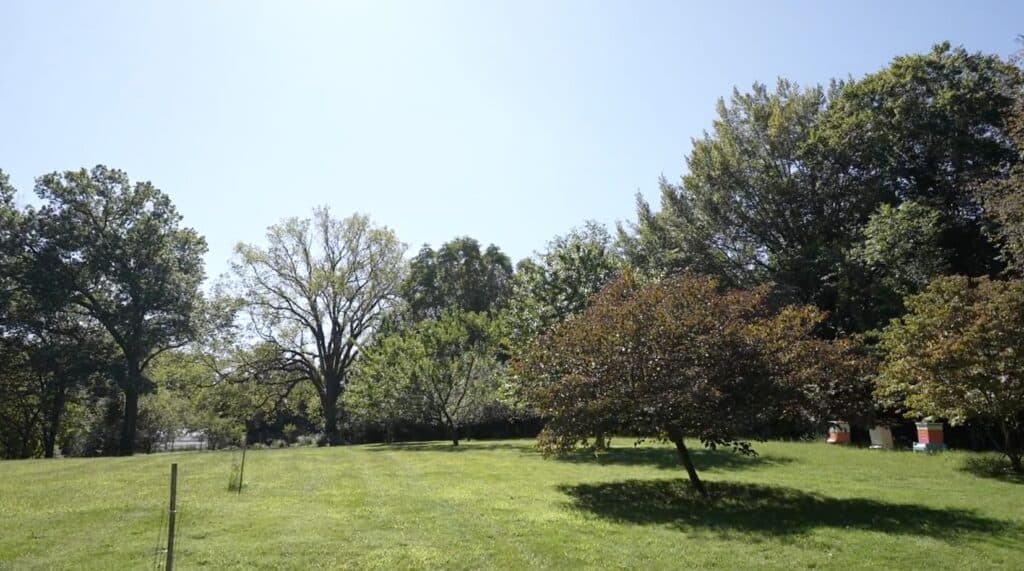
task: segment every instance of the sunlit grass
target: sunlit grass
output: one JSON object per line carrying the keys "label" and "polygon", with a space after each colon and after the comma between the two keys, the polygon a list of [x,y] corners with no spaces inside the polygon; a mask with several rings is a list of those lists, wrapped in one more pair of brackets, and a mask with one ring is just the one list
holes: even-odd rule
{"label": "sunlit grass", "polygon": [[631,441],[620,438],[606,456],[581,455],[547,461],[533,451],[531,441],[467,442],[455,449],[446,443],[248,451],[245,468],[245,487],[241,495],[226,488],[237,452],[195,452],[122,458],[0,462],[0,569],[151,569],[160,558],[170,462],[179,462],[179,531],[176,558],[179,569],[320,568],[702,568],[1024,568],[1024,486],[1012,480],[982,477],[966,468],[980,456],[958,453],[933,455],[834,448],[820,443],[762,443],[757,459],[697,450],[695,459],[716,499],[707,503],[690,493],[669,447],[633,447]]}

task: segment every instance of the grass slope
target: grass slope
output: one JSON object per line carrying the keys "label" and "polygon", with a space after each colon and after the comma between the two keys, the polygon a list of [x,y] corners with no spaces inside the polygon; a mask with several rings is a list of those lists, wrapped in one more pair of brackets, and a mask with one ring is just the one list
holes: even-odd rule
{"label": "grass slope", "polygon": [[935,569],[1024,568],[1024,484],[981,477],[962,468],[979,458],[958,452],[932,456],[828,447],[819,443],[764,443],[757,446],[761,456],[749,459],[726,452],[696,451],[696,462],[718,499],[706,504],[690,495],[670,449],[658,446],[635,447],[622,438],[600,460],[584,454],[561,460],[543,460],[528,441],[468,442],[456,449],[443,443],[249,451],[245,471],[247,486],[240,496],[226,490],[233,452],[163,454],[130,458],[0,462],[0,569],[153,569],[166,507],[169,463],[180,463],[178,569],[499,568],[878,568]]}

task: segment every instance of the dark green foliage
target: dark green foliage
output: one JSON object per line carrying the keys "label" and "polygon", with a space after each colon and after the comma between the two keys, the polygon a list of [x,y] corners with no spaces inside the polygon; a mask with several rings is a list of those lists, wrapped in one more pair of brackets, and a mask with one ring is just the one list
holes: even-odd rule
{"label": "dark green foliage", "polygon": [[29,210],[28,250],[33,260],[27,274],[30,294],[44,300],[66,299],[75,314],[103,328],[120,352],[119,362],[108,371],[125,395],[124,413],[119,452],[130,455],[134,449],[139,397],[154,388],[144,374],[151,360],[160,353],[188,343],[193,337],[192,311],[200,296],[199,287],[204,277],[202,256],[206,250],[205,241],[192,229],[180,227],[181,217],[168,197],[148,182],[131,183],[124,172],[99,166],[92,169],[45,175],[37,181],[36,192],[44,204],[37,210]]}
{"label": "dark green foliage", "polygon": [[401,290],[412,321],[429,318],[438,318],[446,311],[490,312],[501,308],[506,303],[513,270],[510,260],[497,246],[490,245],[483,252],[478,241],[468,237],[461,237],[442,244],[436,251],[425,245],[410,263],[409,275]]}
{"label": "dark green foliage", "polygon": [[522,345],[554,324],[585,309],[593,296],[613,278],[622,266],[621,258],[606,227],[590,220],[583,226],[551,240],[544,251],[534,257],[520,262],[512,282],[512,293],[507,315],[511,325],[511,334],[514,345]]}
{"label": "dark green foliage", "polygon": [[[757,84],[749,94],[734,93],[728,104],[721,102],[712,132],[697,140],[687,160],[688,173],[678,186],[661,180],[662,205],[657,213],[641,199],[635,228],[619,234],[631,262],[657,274],[689,271],[720,276],[729,284],[744,285],[773,281],[795,300],[816,305],[831,312],[830,324],[835,332],[870,330],[898,314],[899,304],[893,301],[892,278],[849,258],[848,251],[862,247],[863,229],[880,207],[910,201],[940,213],[934,225],[939,231],[937,242],[911,263],[918,266],[936,263],[939,269],[974,275],[998,274],[1002,269],[999,252],[987,235],[977,190],[987,180],[1001,175],[1020,158],[1011,141],[1009,117],[1022,81],[1018,69],[995,56],[974,54],[942,44],[926,54],[897,57],[887,68],[858,80],[803,90],[782,80],[773,92]],[[939,251],[943,260],[926,259]]]}

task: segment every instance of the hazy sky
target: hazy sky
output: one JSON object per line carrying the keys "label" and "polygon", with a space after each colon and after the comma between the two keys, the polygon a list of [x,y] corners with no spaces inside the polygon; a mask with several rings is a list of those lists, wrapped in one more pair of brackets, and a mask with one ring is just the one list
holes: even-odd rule
{"label": "hazy sky", "polygon": [[609,223],[632,218],[637,190],[656,200],[657,176],[680,177],[691,141],[712,123],[716,98],[757,81],[773,82],[780,75],[806,85],[877,70],[897,54],[925,51],[941,40],[1004,56],[1017,50],[1016,36],[1024,31],[1024,2],[753,2],[558,1],[252,2],[174,1],[74,2],[0,0],[0,164],[27,200],[36,175],[103,163],[126,170],[133,179],[149,179],[172,197],[186,220],[209,240],[208,274],[222,273],[236,241],[261,241],[266,227],[285,216],[307,216],[315,205],[329,205],[338,216],[360,211],[393,228],[412,250],[465,234],[498,245],[515,259],[531,254],[553,236],[590,218]]}

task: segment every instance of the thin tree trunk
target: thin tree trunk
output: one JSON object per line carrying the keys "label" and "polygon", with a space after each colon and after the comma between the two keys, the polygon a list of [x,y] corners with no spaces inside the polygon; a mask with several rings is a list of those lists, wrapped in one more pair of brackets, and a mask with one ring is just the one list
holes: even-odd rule
{"label": "thin tree trunk", "polygon": [[682,435],[674,431],[670,435],[670,439],[676,447],[677,453],[681,462],[685,468],[692,486],[699,492],[702,497],[707,498],[709,497],[706,489],[699,477],[689,454]]}

